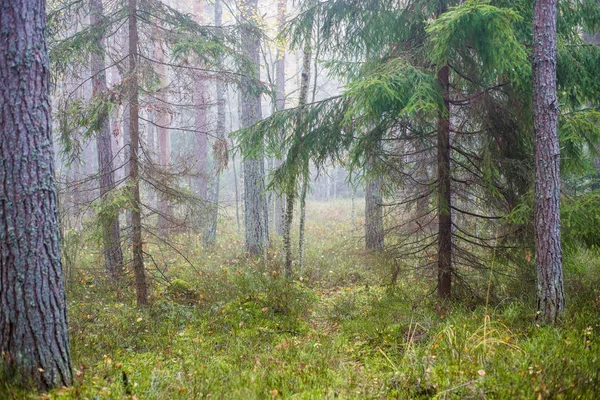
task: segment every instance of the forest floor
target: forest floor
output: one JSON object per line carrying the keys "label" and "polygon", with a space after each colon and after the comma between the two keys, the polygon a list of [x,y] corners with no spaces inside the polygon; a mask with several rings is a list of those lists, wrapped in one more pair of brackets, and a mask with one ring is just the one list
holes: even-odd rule
{"label": "forest floor", "polygon": [[[102,266],[97,248],[86,240],[65,242],[65,254],[71,258],[67,292],[75,385],[48,393],[41,398],[215,399],[428,398],[446,399],[473,398],[492,399],[599,398],[600,392],[600,263],[596,254],[581,252],[566,272],[567,313],[560,327],[536,325],[533,295],[534,283],[529,281],[529,290],[508,290],[498,281],[488,304],[462,300],[439,307],[434,299],[432,277],[400,276],[396,285],[390,285],[390,261],[364,256],[359,233],[352,234],[349,201],[309,203],[306,266],[291,284],[280,277],[281,253],[270,251],[267,259],[249,260],[242,256],[243,243],[232,218],[224,220],[217,246],[204,252],[197,238],[182,234],[175,240],[193,266],[168,247],[147,243],[152,257],[146,268],[153,277],[151,306],[142,310],[135,308],[135,298],[131,288],[115,289],[102,282]],[[0,398],[15,399],[30,396],[0,384]]]}

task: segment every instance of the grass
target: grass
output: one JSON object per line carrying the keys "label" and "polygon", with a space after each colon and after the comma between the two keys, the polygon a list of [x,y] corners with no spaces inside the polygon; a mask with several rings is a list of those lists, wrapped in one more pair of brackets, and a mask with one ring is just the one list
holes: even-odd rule
{"label": "grass", "polygon": [[[55,390],[41,398],[64,399],[180,399],[201,398],[238,399],[405,398],[409,399],[518,398],[597,399],[600,393],[600,264],[595,253],[582,252],[577,258],[577,267],[567,270],[568,309],[561,327],[536,326],[532,296],[511,297],[485,305],[459,302],[439,307],[430,293],[432,287],[428,280],[400,277],[396,286],[389,286],[389,269],[384,262],[361,255],[362,242],[351,233],[351,222],[346,218],[347,202],[310,204],[307,231],[307,265],[292,283],[280,278],[281,253],[270,251],[268,259],[247,259],[240,253],[244,246],[233,226],[226,220],[215,250],[202,251],[197,238],[181,235],[175,239],[195,266],[191,267],[174,250],[148,244],[155,263],[147,264],[153,278],[153,306],[138,310],[130,287],[114,289],[103,283],[98,252],[92,245],[82,251],[69,281],[68,298],[73,365],[76,383],[72,387]],[[0,398],[15,399],[35,396],[0,384]]]}

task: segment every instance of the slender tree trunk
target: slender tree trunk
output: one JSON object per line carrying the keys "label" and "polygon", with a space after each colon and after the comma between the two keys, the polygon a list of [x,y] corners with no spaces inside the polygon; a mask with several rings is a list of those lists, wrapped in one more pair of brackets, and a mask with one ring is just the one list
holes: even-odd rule
{"label": "slender tree trunk", "polygon": [[[312,25],[307,30],[304,45],[302,71],[300,83],[300,91],[299,104],[300,112],[296,124],[296,129],[295,140],[301,143],[303,140],[304,127],[302,121],[305,106],[307,102],[310,79],[312,52]],[[292,277],[291,231],[292,227],[294,202],[296,195],[296,186],[298,176],[292,176],[289,181],[286,190],[286,218],[284,226],[284,249],[286,256],[285,265],[287,278]],[[301,195],[301,216],[299,230],[299,247],[300,265],[302,268],[304,247],[304,207],[309,176],[308,165],[309,160],[307,158],[302,160],[303,165],[301,171],[303,179],[303,185]],[[288,155],[288,157],[295,157],[298,155]],[[304,157],[300,151],[299,156]]]}
{"label": "slender tree trunk", "polygon": [[[285,72],[286,52],[285,47],[281,45],[277,45],[276,64],[276,110],[279,111],[285,109],[285,82],[286,76]],[[286,208],[285,201],[285,197],[283,194],[276,197],[275,206],[275,230],[278,235],[283,235],[284,231],[285,217]],[[277,15],[278,33],[281,34],[286,21],[286,16],[287,0],[277,0]],[[282,162],[281,158],[275,161],[275,167],[280,167]]]}
{"label": "slender tree trunk", "polygon": [[[157,139],[158,145],[158,163],[160,168],[164,171],[169,167],[171,152],[171,140],[169,127],[171,123],[171,111],[168,103],[169,99],[167,91],[168,79],[166,67],[164,64],[165,56],[162,44],[158,37],[159,31],[157,27],[154,48],[154,57],[158,62],[156,68],[157,74],[160,80],[160,88],[156,94],[157,101],[155,110]],[[164,238],[168,236],[171,219],[171,208],[166,194],[167,188],[161,187],[158,194],[158,198],[157,209],[158,213],[157,224],[158,235]]]}
{"label": "slender tree trunk", "polygon": [[448,66],[443,66],[438,73],[438,79],[444,100],[444,110],[440,112],[437,125],[437,139],[438,187],[438,298],[449,298],[451,294],[452,272],[452,225],[451,194],[450,155],[450,131],[449,98],[448,94],[449,88],[449,70]]}
{"label": "slender tree trunk", "polygon": [[[216,134],[217,138],[213,150],[213,156],[214,162],[212,187],[209,194],[209,212],[206,231],[203,236],[205,245],[210,246],[214,245],[216,241],[216,237],[219,207],[220,177],[223,170],[226,166],[227,149],[226,132],[226,109],[225,86],[221,80],[216,80],[216,87],[217,113]],[[218,28],[222,27],[222,16],[223,12],[222,5],[222,0],[215,0],[215,24]]]}
{"label": "slender tree trunk", "polygon": [[72,384],[72,377],[67,318],[57,212],[57,199],[54,175],[54,154],[52,141],[49,87],[49,62],[44,34],[46,26],[45,0],[5,0],[0,3],[0,118],[0,188],[0,259],[0,381],[17,383],[22,386],[42,390]]}
{"label": "slender tree trunk", "polygon": [[[264,159],[262,152],[256,158],[246,158],[243,162],[244,202],[245,237],[246,251],[253,255],[261,255],[268,239],[265,235],[266,229],[264,225],[267,211],[264,189]],[[249,127],[262,119],[260,96],[255,90],[248,87],[252,84],[255,85],[254,79],[260,79],[260,38],[249,26],[254,24],[258,15],[257,0],[242,0],[240,7],[242,19],[245,26],[242,30],[242,51],[253,62],[254,68],[252,80],[248,78],[242,88],[241,113],[241,127]]]}
{"label": "slender tree trunk", "polygon": [[[108,113],[102,113],[99,117],[99,130],[96,138],[98,162],[100,194],[101,201],[109,201],[109,194],[115,187],[113,160],[113,154],[111,144],[111,131]],[[115,282],[123,271],[123,256],[120,241],[120,231],[118,214],[108,216],[106,220],[102,220],[105,266],[109,276]],[[91,55],[91,63],[93,94],[96,99],[107,95],[107,87],[105,67],[105,38],[101,35],[98,40],[99,53]],[[102,24],[103,10],[102,0],[90,0],[89,4],[90,10],[90,25],[95,26]]]}
{"label": "slender tree trunk", "polygon": [[283,244],[285,260],[284,265],[285,274],[286,278],[290,279],[293,277],[292,260],[293,262],[292,255],[291,235],[293,219],[295,195],[295,189],[287,191],[286,201],[285,204],[286,208],[286,212],[284,216],[283,233]]}
{"label": "slender tree trunk", "polygon": [[537,304],[541,319],[553,324],[565,310],[565,300],[563,291],[562,254],[560,230],[560,155],[558,136],[558,105],[556,89],[556,34],[557,0],[536,0],[534,7],[533,47],[532,54],[535,151],[535,202],[534,219],[536,250],[537,284]]}
{"label": "slender tree trunk", "polygon": [[308,188],[310,176],[308,169],[308,166],[306,166],[305,171],[302,177],[303,178],[300,199],[300,209],[299,232],[299,263],[300,269],[303,269],[305,265],[304,261],[305,259],[305,235],[306,213],[306,199]]}
{"label": "slender tree trunk", "polygon": [[[195,151],[197,192],[198,198],[206,205],[208,190],[209,171],[208,164],[208,138],[206,133],[208,128],[207,119],[207,92],[206,77],[200,72],[195,78],[194,89],[195,123],[196,153]],[[203,24],[204,16],[204,1],[195,0],[193,8],[195,19],[201,26]],[[204,214],[198,226],[205,228]],[[200,64],[200,68],[204,67]]]}
{"label": "slender tree trunk", "polygon": [[129,127],[131,143],[130,156],[130,175],[132,203],[131,215],[132,221],[132,236],[133,266],[135,279],[137,303],[139,307],[148,304],[147,288],[144,265],[141,217],[141,208],[139,178],[139,107],[138,84],[137,55],[138,41],[137,18],[136,12],[137,8],[137,0],[128,0],[129,12],[129,92],[130,123]]}

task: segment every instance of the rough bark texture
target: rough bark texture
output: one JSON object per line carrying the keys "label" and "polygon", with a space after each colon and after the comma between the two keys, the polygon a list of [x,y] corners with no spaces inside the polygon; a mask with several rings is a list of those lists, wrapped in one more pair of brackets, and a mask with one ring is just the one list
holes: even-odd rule
{"label": "rough bark texture", "polygon": [[534,220],[536,251],[537,283],[537,304],[541,319],[551,323],[555,322],[564,311],[565,303],[563,288],[562,263],[562,254],[560,234],[560,154],[558,136],[558,105],[556,89],[556,32],[557,0],[536,0],[534,7],[534,22],[532,59],[535,148],[535,201]]}
{"label": "rough bark texture", "polygon": [[0,109],[0,381],[11,381],[26,387],[44,390],[72,383],[72,378],[64,287],[57,215],[57,200],[54,177],[54,156],[51,132],[49,86],[49,63],[44,33],[46,23],[45,4],[44,0],[3,0],[0,5]]}
{"label": "rough bark texture", "polygon": [[448,66],[443,66],[438,73],[438,79],[444,100],[444,109],[440,114],[438,118],[437,129],[437,155],[438,177],[438,298],[447,298],[451,296],[452,271],[452,229],[451,196],[450,153],[450,131],[449,98],[448,94],[449,86],[449,70]]}
{"label": "rough bark texture", "polygon": [[[214,171],[214,175],[209,194],[209,212],[205,232],[203,236],[205,246],[211,246],[215,244],[218,219],[220,188],[220,176],[227,163],[227,152],[226,129],[225,125],[226,121],[226,109],[225,86],[221,80],[216,80],[216,87],[217,113],[216,133],[217,139],[213,147]],[[215,0],[215,24],[218,28],[222,26],[222,0]]]}
{"label": "rough bark texture", "polygon": [[384,246],[384,236],[383,213],[381,190],[382,180],[380,177],[370,177],[367,181],[365,191],[365,242],[367,250],[373,250],[382,249]]}
{"label": "rough bark texture", "polygon": [[[106,112],[98,116],[98,130],[96,138],[99,176],[100,198],[104,201],[108,200],[109,192],[115,189],[115,182],[113,161],[113,154],[111,144],[111,132],[108,113]],[[103,229],[103,242],[105,262],[105,268],[110,278],[114,281],[123,273],[123,256],[120,241],[120,229],[118,215],[108,217],[102,221]],[[97,43],[99,52],[91,56],[91,64],[93,96],[99,99],[107,94],[107,84],[104,59],[105,43],[104,37],[100,36]],[[101,24],[103,13],[102,0],[90,0],[89,4],[90,10],[90,25],[95,26]]]}
{"label": "rough bark texture", "polygon": [[[264,190],[264,157],[260,155],[255,158],[246,158],[243,163],[244,191],[245,248],[248,253],[255,255],[261,254],[266,244],[266,236],[265,215],[267,211]],[[253,61],[255,70],[253,79],[260,79],[260,39],[250,26],[254,24],[257,17],[257,0],[243,0],[240,5],[242,20],[245,25],[242,31],[242,45],[243,51],[248,58]],[[247,87],[252,82],[246,82],[246,87],[242,87],[241,112],[241,127],[248,127],[259,121],[262,117],[260,97],[256,90]]]}
{"label": "rough bark texture", "polygon": [[[276,71],[275,75],[276,81],[276,110],[279,111],[285,109],[285,79],[286,77],[285,70],[286,50],[284,44],[278,44],[276,56]],[[275,230],[278,235],[283,235],[284,231],[285,217],[285,211],[286,207],[285,202],[285,196],[277,196],[275,202]],[[278,32],[280,35],[283,30],[286,20],[286,16],[287,0],[277,0],[277,16]],[[282,159],[275,160],[275,167],[279,167],[281,165]]]}
{"label": "rough bark texture", "polygon": [[138,157],[139,149],[139,107],[138,84],[137,57],[138,38],[136,9],[137,11],[137,0],[129,0],[128,4],[129,10],[129,87],[130,120],[129,129],[131,142],[130,155],[130,174],[132,205],[131,217],[132,235],[133,266],[135,279],[137,304],[140,306],[146,305],[148,301],[143,255],[142,227],[141,222],[141,208],[139,178],[139,161]]}

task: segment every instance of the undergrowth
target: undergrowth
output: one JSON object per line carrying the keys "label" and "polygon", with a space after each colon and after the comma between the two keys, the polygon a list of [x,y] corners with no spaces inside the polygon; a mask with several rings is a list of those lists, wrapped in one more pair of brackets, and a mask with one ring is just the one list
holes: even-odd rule
{"label": "undergrowth", "polygon": [[[174,251],[150,245],[153,262],[147,268],[154,278],[152,306],[137,310],[131,285],[113,288],[104,283],[98,251],[91,245],[81,251],[81,258],[71,267],[68,294],[71,349],[76,384],[41,396],[54,399],[162,399],[377,398],[436,399],[491,398],[498,399],[533,398],[596,399],[600,391],[600,263],[595,252],[580,252],[565,276],[569,307],[560,327],[537,326],[532,296],[501,296],[487,304],[448,303],[440,307],[432,296],[429,281],[400,276],[395,285],[389,285],[389,267],[362,254],[359,233],[352,233],[341,202],[311,205],[307,230],[307,268],[296,271],[296,279],[290,283],[280,276],[281,254],[272,249],[266,258],[250,259],[242,255],[243,244],[233,226],[225,224],[216,247],[205,252],[195,236],[183,234],[173,239],[186,249],[189,264]],[[0,398],[17,399],[34,396],[0,383]]]}

